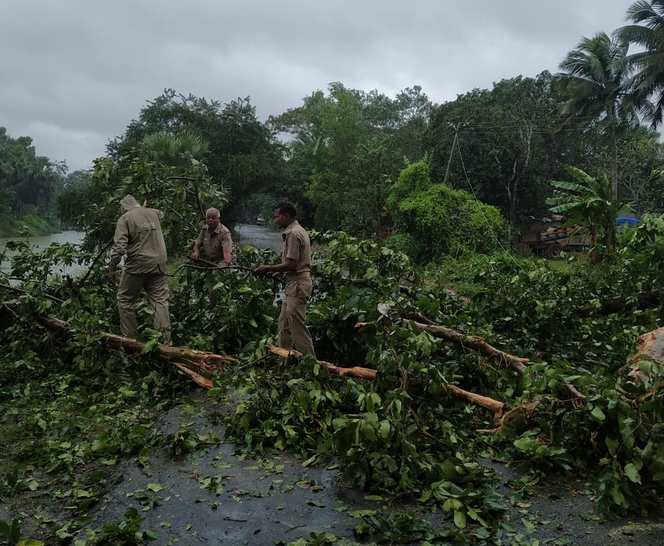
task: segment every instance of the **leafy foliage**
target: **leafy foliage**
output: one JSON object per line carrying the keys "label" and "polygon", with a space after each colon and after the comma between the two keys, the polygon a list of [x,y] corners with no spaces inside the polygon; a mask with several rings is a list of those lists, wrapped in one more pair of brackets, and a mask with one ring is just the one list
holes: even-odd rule
{"label": "leafy foliage", "polygon": [[[611,258],[593,266],[575,259],[554,270],[541,260],[518,260],[510,254],[468,255],[465,260],[419,270],[408,257],[373,240],[359,240],[342,233],[312,233],[312,242],[319,251],[312,263],[315,286],[308,318],[320,358],[346,366],[356,365],[375,370],[376,379],[342,378],[309,357],[297,362],[269,356],[265,345],[274,340],[280,302],[274,298],[275,281],[257,279],[238,270],[216,272],[214,286],[220,301],[212,308],[207,301],[207,271],[183,267],[172,278],[174,340],[176,344],[234,354],[240,359],[214,375],[211,398],[226,402],[231,391],[236,401],[227,419],[227,435],[247,452],[288,449],[301,457],[305,466],[336,458],[344,482],[384,496],[408,495],[445,513],[456,530],[437,538],[471,544],[490,539],[499,527],[503,512],[493,472],[482,466],[477,454],[508,460],[536,477],[563,470],[595,481],[600,507],[613,512],[641,511],[655,504],[662,490],[662,365],[642,358],[640,377],[623,368],[640,333],[653,329],[661,318],[661,308],[610,316],[577,314],[579,306],[662,286],[662,219],[652,217],[625,236],[624,244]],[[76,473],[84,464],[110,464],[134,453],[140,462],[151,449],[164,448],[177,457],[196,449],[205,441],[184,428],[167,437],[151,432],[155,415],[178,399],[188,383],[173,369],[158,367],[150,352],[133,357],[107,349],[98,332],[114,330],[114,290],[103,282],[103,268],[95,264],[86,285],[48,275],[60,263],[92,263],[90,253],[56,245],[37,255],[26,243],[17,243],[11,270],[25,292],[16,293],[4,282],[0,284],[0,300],[19,299],[0,313],[0,424],[4,433],[4,496],[11,498],[35,484],[27,464],[61,478],[62,500],[74,514],[82,514],[102,496],[108,479],[104,472],[79,478]],[[399,320],[416,314],[465,334],[481,335],[496,347],[531,359],[523,375]],[[433,536],[408,516],[379,516],[365,522],[387,540]],[[487,411],[451,394],[450,385],[509,404],[513,412],[499,425]],[[56,336],[39,324],[44,313],[68,319],[71,329],[67,337]],[[280,259],[274,253],[244,248],[239,259],[246,265]],[[123,527],[107,533],[127,532],[123,539],[141,530],[130,517]],[[573,384],[587,399],[570,399],[564,384]],[[77,526],[59,528],[57,536],[71,536]],[[408,172],[416,178],[427,171],[418,165]],[[463,285],[466,299],[449,289]],[[143,329],[141,339],[152,340],[150,329]]]}
{"label": "leafy foliage", "polygon": [[407,246],[414,246],[413,258],[422,263],[438,259],[447,255],[459,255],[469,252],[490,252],[499,248],[502,241],[506,241],[506,225],[498,210],[477,201],[469,194],[461,190],[454,190],[442,184],[432,184],[429,178],[428,165],[424,162],[417,162],[403,170],[388,199],[389,209],[397,232],[409,236],[411,241]]}
{"label": "leafy foliage", "polygon": [[55,221],[55,197],[58,187],[59,177],[54,165],[47,157],[37,156],[30,137],[11,138],[4,127],[0,127],[0,232],[17,227],[17,221],[31,214],[31,218],[27,219],[28,227],[33,229],[32,234],[40,234],[52,232],[53,227],[49,225],[39,225],[35,223],[38,216]]}
{"label": "leafy foliage", "polygon": [[551,183],[555,189],[554,197],[547,199],[547,204],[551,206],[551,212],[569,215],[571,221],[577,221],[589,227],[595,244],[598,233],[602,238],[602,242],[611,253],[616,247],[616,218],[630,212],[630,208],[619,201],[612,198],[611,186],[605,174],[596,179],[579,169],[568,165],[567,171],[578,182],[552,181]]}
{"label": "leafy foliage", "polygon": [[165,134],[175,138],[188,138],[187,134],[199,135],[209,146],[209,156],[206,161],[207,171],[214,189],[224,188],[232,198],[227,209],[223,210],[225,203],[214,200],[206,201],[204,207],[214,206],[220,210],[223,223],[234,223],[237,218],[248,195],[282,179],[283,160],[280,146],[269,129],[258,120],[255,109],[248,98],[234,100],[226,103],[193,96],[181,95],[168,88],[157,98],[149,102],[141,111],[137,119],[129,124],[124,135],[110,143],[108,147],[109,156],[121,179],[132,168],[132,164],[140,155],[146,137],[151,140],[155,134]]}
{"label": "leafy foliage", "polygon": [[277,131],[291,133],[295,137],[288,147],[290,155],[288,165],[292,181],[284,187],[273,189],[302,205],[305,210],[314,209],[313,220],[318,230],[341,229],[353,234],[361,233],[372,234],[382,231],[387,225],[383,209],[392,179],[396,177],[405,160],[410,161],[418,160],[426,153],[423,138],[432,104],[419,86],[403,90],[393,99],[375,91],[369,93],[345,87],[341,82],[328,85],[328,94],[318,91],[305,98],[302,105],[270,118],[270,123]]}

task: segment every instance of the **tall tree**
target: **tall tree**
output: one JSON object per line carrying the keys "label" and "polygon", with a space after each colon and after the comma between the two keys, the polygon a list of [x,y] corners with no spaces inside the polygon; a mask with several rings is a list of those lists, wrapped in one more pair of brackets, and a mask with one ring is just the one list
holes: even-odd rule
{"label": "tall tree", "polygon": [[405,157],[409,161],[419,160],[424,153],[423,135],[427,126],[431,103],[420,87],[406,88],[393,99],[375,90],[368,92],[346,88],[342,83],[336,82],[328,85],[328,93],[317,91],[304,99],[302,105],[270,118],[270,122],[276,131],[290,134],[294,137],[288,145],[289,157],[288,162],[293,178],[300,183],[299,193],[295,183],[289,189],[301,198],[305,197],[313,208],[316,227],[322,229],[342,229],[352,232],[377,232],[384,217],[382,210],[392,181],[397,177]]}
{"label": "tall tree", "polygon": [[7,133],[6,128],[0,126],[0,223],[10,224],[29,213],[52,219],[55,217],[55,195],[59,177],[52,162],[46,157],[37,155],[30,137],[11,138]]}
{"label": "tall tree", "polygon": [[433,113],[428,136],[429,146],[433,149],[432,162],[432,179],[443,182],[451,160],[449,184],[453,187],[470,191],[481,201],[499,207],[514,227],[526,216],[542,211],[544,200],[550,193],[549,178],[554,173],[562,174],[564,162],[560,159],[574,149],[575,137],[564,132],[556,132],[556,113],[563,103],[557,91],[556,78],[546,71],[533,78],[518,77],[496,83],[491,90],[476,89],[436,108]]}
{"label": "tall tree", "polygon": [[[621,200],[629,204],[638,216],[642,216],[645,212],[659,212],[664,211],[664,179],[662,175],[662,165],[664,165],[664,145],[660,140],[660,134],[650,127],[642,125],[628,131],[621,137],[618,148],[618,169],[620,173],[621,192]],[[588,172],[600,172],[610,161],[610,151],[605,148],[600,148],[589,163],[589,168],[583,168]]]}
{"label": "tall tree", "polygon": [[129,124],[124,135],[109,144],[107,150],[110,158],[122,169],[129,168],[132,162],[141,152],[144,138],[152,134],[161,133],[176,137],[189,133],[195,133],[209,143],[210,151],[206,162],[209,175],[213,181],[230,192],[231,199],[227,208],[221,211],[224,222],[235,222],[244,201],[251,193],[272,185],[283,176],[283,164],[282,147],[268,127],[257,118],[255,109],[248,98],[235,100],[225,104],[193,96],[181,95],[167,88],[162,95],[151,101],[142,109],[138,118]]}
{"label": "tall tree", "polygon": [[664,110],[664,0],[638,0],[627,9],[627,17],[635,24],[624,26],[616,31],[616,35],[625,42],[637,45],[640,51],[630,55],[628,59],[635,72],[632,81],[634,99],[641,108],[641,112],[646,120],[651,122],[654,128],[661,123]]}
{"label": "tall tree", "polygon": [[562,115],[566,117],[568,122],[576,122],[583,126],[597,125],[608,140],[611,151],[611,184],[613,200],[618,198],[618,138],[623,131],[638,124],[638,113],[630,95],[632,87],[627,56],[628,44],[618,39],[612,39],[605,33],[601,32],[590,38],[583,38],[575,50],[570,52],[560,65],[562,81],[569,97],[562,110]]}

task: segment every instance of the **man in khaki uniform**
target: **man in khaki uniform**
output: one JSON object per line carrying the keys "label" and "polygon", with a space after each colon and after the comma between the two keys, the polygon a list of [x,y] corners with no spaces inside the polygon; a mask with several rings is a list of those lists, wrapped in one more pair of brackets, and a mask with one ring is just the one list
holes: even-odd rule
{"label": "man in khaki uniform", "polygon": [[294,349],[304,354],[315,355],[312,338],[305,323],[306,309],[306,304],[312,293],[312,282],[310,276],[310,265],[311,257],[310,240],[307,233],[295,219],[296,209],[291,203],[283,202],[277,205],[274,214],[274,222],[278,228],[284,229],[282,236],[283,240],[282,263],[278,265],[265,265],[257,267],[253,272],[257,275],[274,275],[285,272],[286,280],[286,286],[284,290],[284,298],[279,319],[279,346],[288,349]]}
{"label": "man in khaki uniform", "polygon": [[164,344],[171,344],[171,328],[169,312],[169,290],[165,274],[167,257],[165,244],[160,223],[161,212],[155,209],[141,207],[132,195],[128,195],[121,201],[121,207],[125,211],[117,223],[108,275],[110,281],[115,283],[117,266],[126,252],[125,265],[118,289],[117,298],[122,336],[135,338],[137,334],[137,323],[135,311],[135,302],[144,288],[150,306],[154,313],[154,328],[162,331]]}
{"label": "man in khaki uniform", "polygon": [[[214,208],[209,208],[206,213],[206,225],[202,227],[194,246],[193,251],[189,258],[197,261],[200,257],[200,248],[202,245],[204,255],[208,261],[220,267],[228,267],[233,258],[232,247],[232,239],[230,231],[224,225],[220,223],[220,215],[218,209]],[[217,302],[217,296],[213,289],[215,283],[210,275],[207,281],[208,292],[210,303],[213,307]]]}
{"label": "man in khaki uniform", "polygon": [[202,245],[204,254],[207,260],[219,265],[229,264],[233,258],[232,249],[232,240],[230,231],[220,222],[220,212],[215,208],[209,208],[206,213],[206,225],[202,227],[194,246],[190,259],[197,260],[200,256],[200,248]]}

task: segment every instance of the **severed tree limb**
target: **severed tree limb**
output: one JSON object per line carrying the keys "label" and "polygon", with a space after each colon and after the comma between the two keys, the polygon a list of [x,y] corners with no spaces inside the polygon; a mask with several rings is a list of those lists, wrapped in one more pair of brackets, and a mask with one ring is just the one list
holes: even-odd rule
{"label": "severed tree limb", "polygon": [[[10,291],[15,293],[19,293],[28,295],[32,295],[29,291],[16,287],[8,285],[2,285],[2,288]],[[45,293],[40,295],[44,297],[51,300],[55,302],[61,304],[65,304],[64,300],[56,297]]]}
{"label": "severed tree limb", "polygon": [[478,429],[477,433],[496,434],[502,431],[506,423],[520,415],[528,416],[532,412],[539,406],[539,401],[527,401],[507,412],[500,418],[499,426],[493,429]]}
{"label": "severed tree limb", "polygon": [[662,297],[664,297],[664,290],[660,289],[655,289],[650,291],[637,293],[633,298],[620,297],[612,298],[605,300],[597,307],[592,304],[586,304],[576,309],[576,314],[582,317],[586,317],[599,315],[602,316],[626,310],[640,309],[641,310],[658,306],[662,304]]}
{"label": "severed tree limb", "polygon": [[633,400],[633,404],[640,405],[642,404],[654,396],[660,391],[664,388],[664,383],[660,383],[648,392],[643,394],[637,398]]}
{"label": "severed tree limb", "polygon": [[[484,339],[478,336],[468,336],[456,330],[433,323],[427,319],[428,324],[424,324],[415,320],[404,318],[400,318],[401,323],[406,324],[410,323],[422,330],[426,331],[435,337],[458,344],[463,348],[468,348],[485,355],[494,360],[506,363],[514,370],[521,375],[525,374],[526,366],[532,364],[530,360],[526,358],[513,355],[500,350],[487,343]],[[577,390],[572,384],[565,383],[564,386],[573,397],[581,400],[585,400],[586,396]],[[359,323],[355,326],[362,326],[371,323]]]}
{"label": "severed tree limb", "polygon": [[85,275],[78,283],[78,289],[82,288],[86,282],[90,275],[96,263],[100,258],[114,242],[114,240],[112,237],[104,246],[93,260],[90,265]]}
{"label": "severed tree limb", "polygon": [[[401,319],[402,323],[406,324],[410,323],[420,329],[428,332],[435,337],[459,344],[466,349],[466,347],[485,355],[494,360],[507,363],[511,368],[521,375],[525,374],[526,366],[532,364],[530,360],[526,358],[513,355],[500,350],[487,343],[484,339],[478,336],[469,336],[455,330],[438,325],[428,324],[422,324],[416,321],[405,319]],[[586,396],[580,392],[572,385],[568,383],[563,383],[564,387],[573,397],[581,400],[585,400]]]}
{"label": "severed tree limb", "polygon": [[190,376],[194,382],[200,386],[209,390],[213,388],[212,381],[204,377],[185,366],[177,362],[173,362],[173,364],[186,374]]}
{"label": "severed tree limb", "polygon": [[[450,384],[440,384],[442,390],[449,392],[459,397],[464,398],[472,403],[493,411],[496,419],[502,415],[505,407],[505,403],[480,395],[467,391]],[[377,371],[369,368],[357,367],[346,368],[337,366],[328,362],[317,360],[318,364],[341,376],[346,375],[368,379],[375,379]],[[283,358],[288,358],[293,357],[298,359],[302,356],[299,352],[282,348],[272,345],[267,345],[270,352]]]}
{"label": "severed tree limb", "polygon": [[[194,367],[201,371],[210,373],[223,367],[224,362],[236,362],[236,358],[187,348],[175,347],[159,344],[153,354],[164,360],[176,364],[180,368],[184,366],[189,368]],[[147,343],[118,335],[105,332],[98,332],[105,344],[113,349],[122,349],[126,352],[141,354]],[[66,322],[53,317],[41,317],[40,322],[50,330],[66,333],[72,330],[70,325]]]}
{"label": "severed tree limb", "polygon": [[484,339],[478,336],[472,336],[466,335],[456,330],[442,326],[433,324],[425,324],[404,318],[400,320],[404,324],[412,324],[422,330],[426,331],[434,336],[457,344],[483,354],[493,359],[505,363],[520,374],[524,373],[527,365],[533,364],[529,359],[513,355],[500,350],[487,343]]}

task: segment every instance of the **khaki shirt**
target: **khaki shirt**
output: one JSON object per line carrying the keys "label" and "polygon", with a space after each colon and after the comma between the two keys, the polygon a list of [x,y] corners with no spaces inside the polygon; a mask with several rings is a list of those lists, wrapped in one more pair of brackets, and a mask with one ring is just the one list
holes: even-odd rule
{"label": "khaki shirt", "polygon": [[111,257],[111,265],[116,266],[121,261],[122,257],[126,252],[125,271],[135,274],[166,273],[167,252],[160,223],[161,212],[155,209],[140,207],[133,208],[121,216],[117,223],[114,239],[114,244]]}
{"label": "khaki shirt", "polygon": [[224,259],[224,252],[232,253],[232,238],[230,232],[223,224],[219,223],[214,231],[210,231],[207,225],[203,226],[197,238],[196,244],[199,248],[203,248],[204,253],[208,260],[216,262]]}
{"label": "khaki shirt", "polygon": [[310,244],[310,239],[307,233],[295,219],[282,233],[283,242],[282,263],[284,263],[289,259],[297,260],[297,268],[295,272],[290,272],[286,273],[286,280],[292,280],[297,278],[301,275],[310,272],[311,251]]}

